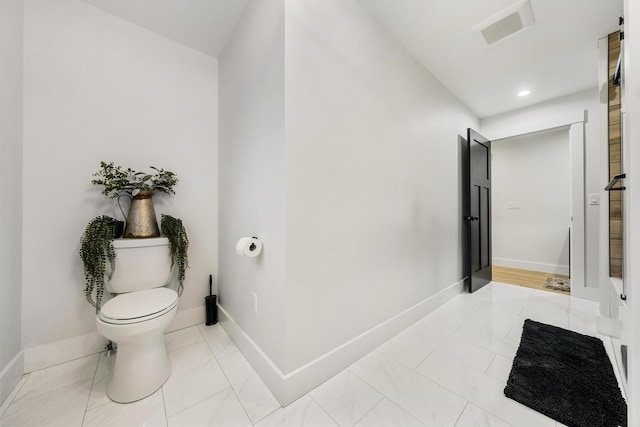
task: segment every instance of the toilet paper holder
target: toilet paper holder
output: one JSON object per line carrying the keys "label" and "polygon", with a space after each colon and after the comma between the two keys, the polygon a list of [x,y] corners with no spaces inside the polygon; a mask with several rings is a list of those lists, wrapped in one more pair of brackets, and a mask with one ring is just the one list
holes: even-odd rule
{"label": "toilet paper holder", "polygon": [[241,256],[249,257],[250,258],[254,258],[262,252],[263,244],[255,235],[251,237],[243,237],[237,242],[236,247],[236,253]]}

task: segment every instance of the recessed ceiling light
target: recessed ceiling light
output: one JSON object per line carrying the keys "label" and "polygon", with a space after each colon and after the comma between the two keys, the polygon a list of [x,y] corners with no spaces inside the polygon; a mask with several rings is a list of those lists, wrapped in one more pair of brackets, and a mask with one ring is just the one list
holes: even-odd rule
{"label": "recessed ceiling light", "polygon": [[530,91],[528,90],[522,90],[524,91],[520,91],[517,95],[518,97],[522,97],[526,96],[530,94]]}

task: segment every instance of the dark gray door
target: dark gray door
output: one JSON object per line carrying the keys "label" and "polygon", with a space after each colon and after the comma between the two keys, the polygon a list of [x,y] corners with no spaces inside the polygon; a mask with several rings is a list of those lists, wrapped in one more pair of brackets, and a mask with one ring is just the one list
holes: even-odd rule
{"label": "dark gray door", "polygon": [[491,231],[491,142],[469,127],[467,134],[467,147],[466,154],[467,160],[466,181],[463,186],[465,204],[463,208],[466,235],[465,244],[465,271],[467,278],[465,283],[470,292],[474,292],[490,282],[492,278]]}

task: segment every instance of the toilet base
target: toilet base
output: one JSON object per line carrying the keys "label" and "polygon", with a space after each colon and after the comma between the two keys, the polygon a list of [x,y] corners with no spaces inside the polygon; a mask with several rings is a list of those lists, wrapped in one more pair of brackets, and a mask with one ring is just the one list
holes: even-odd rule
{"label": "toilet base", "polygon": [[105,322],[98,316],[96,320],[98,332],[118,345],[111,379],[107,387],[107,394],[110,399],[119,403],[130,403],[147,397],[159,389],[167,380],[171,372],[171,366],[165,342],[164,333],[175,316],[178,307],[176,304],[171,310],[154,318],[138,322],[123,324],[117,324]]}
{"label": "toilet base", "polygon": [[163,333],[134,343],[130,342],[118,343],[112,378],[107,387],[107,394],[110,399],[119,403],[130,403],[147,397],[159,389],[169,377],[171,372],[171,365],[167,352]]}

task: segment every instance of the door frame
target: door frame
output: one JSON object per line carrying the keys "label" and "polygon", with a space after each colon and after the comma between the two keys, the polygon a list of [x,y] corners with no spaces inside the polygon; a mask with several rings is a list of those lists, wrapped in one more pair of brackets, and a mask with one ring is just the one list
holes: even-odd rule
{"label": "door frame", "polygon": [[481,125],[480,130],[487,138],[495,142],[505,139],[546,131],[557,130],[565,128],[569,129],[570,162],[570,183],[571,199],[570,203],[571,229],[570,243],[571,251],[570,255],[571,295],[575,297],[597,301],[599,300],[599,289],[586,287],[586,220],[585,169],[585,125],[587,121],[587,110],[580,110],[558,115],[550,119],[529,123],[519,124],[511,128],[488,130]]}

